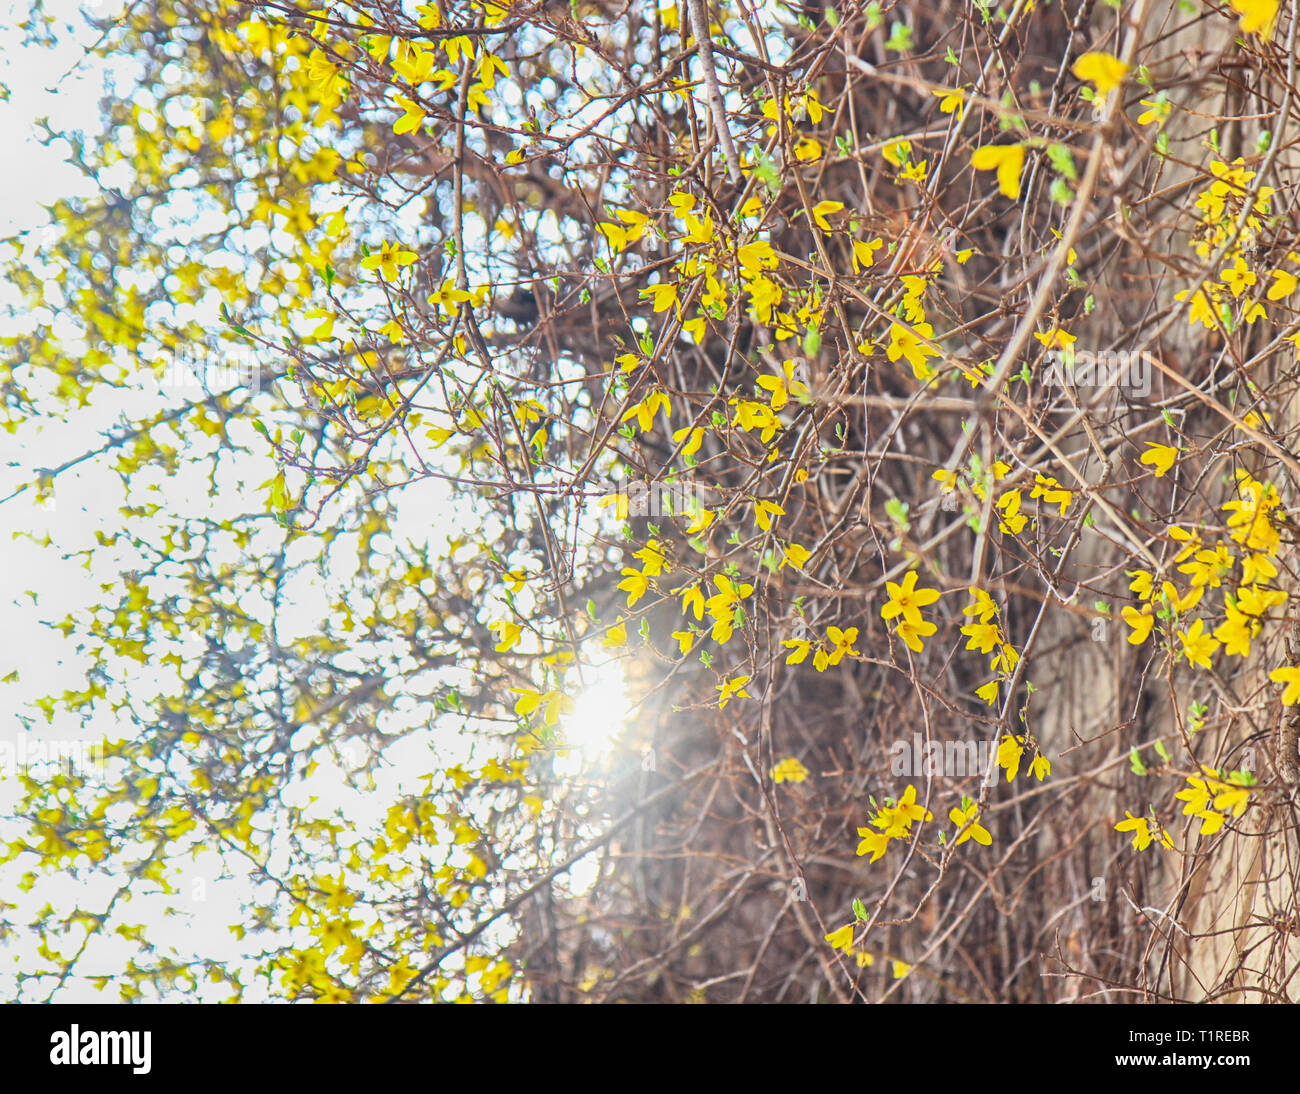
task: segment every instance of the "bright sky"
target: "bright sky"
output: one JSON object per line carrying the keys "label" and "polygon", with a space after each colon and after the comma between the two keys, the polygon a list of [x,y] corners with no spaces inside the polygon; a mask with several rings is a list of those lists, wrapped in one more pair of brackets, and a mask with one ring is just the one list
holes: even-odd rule
{"label": "bright sky", "polygon": [[[6,625],[0,637],[0,679],[16,672],[18,680],[0,687],[0,846],[20,834],[5,817],[18,796],[12,768],[52,741],[82,743],[84,759],[98,739],[128,736],[132,727],[95,724],[89,729],[58,715],[48,726],[40,715],[26,729],[19,716],[35,698],[85,688],[84,664],[72,640],[46,625],[104,599],[99,585],[117,581],[130,561],[99,548],[92,568],[61,555],[95,546],[94,531],[114,529],[125,492],[116,473],[94,460],[59,475],[54,502],[41,502],[31,490],[9,497],[36,469],[56,467],[98,445],[97,433],[125,414],[140,414],[184,393],[145,375],[138,390],[98,402],[77,415],[76,423],[48,419],[11,435],[0,430],[0,500],[0,565],[0,598]],[[9,91],[0,105],[0,145],[22,169],[0,172],[0,238],[26,230],[38,235],[49,220],[43,205],[90,190],[80,172],[66,162],[70,149],[63,141],[41,145],[37,119],[48,118],[52,128],[95,130],[107,73],[101,64],[88,62],[79,44],[94,37],[83,29],[78,37],[61,30],[62,45],[54,51],[23,47],[17,24],[26,14],[27,0],[0,0],[0,81]],[[161,900],[136,900],[126,919],[148,925],[148,936],[157,945],[234,961],[242,948],[225,927],[240,920],[239,903],[252,892],[242,879],[220,879],[220,863],[211,855],[174,883],[180,892],[170,903],[195,909],[190,917],[163,917]],[[417,734],[400,743],[378,779],[378,793],[364,796],[347,792],[328,770],[291,796],[301,805],[315,792],[321,812],[347,801],[350,816],[359,826],[378,818],[411,779],[432,768],[428,738]],[[626,703],[621,670],[613,662],[587,670],[589,689],[567,721],[568,739],[579,748],[564,765],[575,773],[608,747]],[[21,923],[48,899],[60,907],[103,908],[113,896],[114,878],[38,886],[28,895],[17,889],[19,869],[0,866],[0,893],[19,908],[9,916]],[[444,483],[424,483],[405,490],[394,538],[435,540],[449,529],[452,508]],[[281,639],[317,630],[326,601],[324,588],[300,588],[281,622]],[[0,948],[0,1000],[13,997],[15,970],[32,967],[31,938]],[[93,949],[81,968],[82,974],[109,973],[131,949],[111,939]],[[463,763],[471,742],[438,734],[438,764]],[[170,498],[207,497],[204,479],[187,486],[183,469],[165,484]],[[61,1001],[116,1001],[113,988],[101,995],[81,981],[59,996]],[[76,23],[79,3],[53,0],[46,7]],[[570,880],[580,890],[595,878],[581,869]],[[229,989],[209,986],[201,999],[224,999]],[[254,484],[270,476],[252,471],[236,476]],[[120,0],[97,0],[100,8],[119,9]],[[14,300],[8,287],[0,284],[0,303]],[[129,72],[117,73],[119,87],[130,88]],[[393,716],[411,718],[398,699]],[[40,391],[41,377],[29,377],[28,387]],[[142,689],[152,682],[144,669],[138,682]],[[246,509],[247,497],[228,499]]]}

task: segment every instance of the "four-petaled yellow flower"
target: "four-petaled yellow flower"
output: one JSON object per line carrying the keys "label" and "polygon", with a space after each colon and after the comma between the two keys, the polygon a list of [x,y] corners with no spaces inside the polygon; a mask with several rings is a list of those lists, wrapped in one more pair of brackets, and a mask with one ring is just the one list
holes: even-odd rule
{"label": "four-petaled yellow flower", "polygon": [[888,601],[881,609],[881,617],[887,621],[901,615],[905,621],[915,628],[924,621],[920,609],[936,602],[941,597],[938,590],[927,588],[915,588],[918,575],[915,570],[910,570],[904,577],[901,583],[886,582]]}
{"label": "four-petaled yellow flower", "polygon": [[1178,636],[1183,646],[1183,652],[1190,664],[1207,669],[1211,668],[1211,657],[1219,649],[1220,643],[1208,633],[1204,633],[1204,622],[1198,618],[1188,629],[1179,632]]}
{"label": "four-petaled yellow flower", "polygon": [[929,380],[935,373],[928,363],[929,358],[940,356],[940,351],[921,339],[934,341],[934,331],[930,323],[918,323],[911,329],[895,322],[889,330],[890,342],[886,349],[887,358],[892,362],[897,362],[901,357],[909,363],[917,380],[923,382]]}
{"label": "four-petaled yellow flower", "polygon": [[830,652],[828,662],[830,666],[837,666],[845,655],[854,657],[861,656],[860,652],[853,646],[858,634],[858,628],[850,628],[843,630],[835,626],[828,626],[827,635],[834,647]]}
{"label": "four-petaled yellow flower", "polygon": [[972,838],[981,845],[990,846],[993,840],[990,833],[978,823],[979,811],[978,804],[971,802],[964,808],[955,807],[950,810],[949,819],[959,829],[952,846],[957,846]]}
{"label": "four-petaled yellow flower", "polygon": [[416,253],[407,249],[396,243],[385,243],[381,245],[380,250],[369,255],[360,262],[363,269],[379,272],[382,279],[391,281],[398,279],[400,268],[413,264],[417,259]]}

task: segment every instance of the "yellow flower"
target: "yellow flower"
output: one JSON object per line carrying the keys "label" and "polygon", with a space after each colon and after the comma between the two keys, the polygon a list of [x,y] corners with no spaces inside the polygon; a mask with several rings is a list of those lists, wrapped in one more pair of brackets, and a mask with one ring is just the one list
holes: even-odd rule
{"label": "yellow flower", "polygon": [[999,653],[994,656],[990,663],[990,668],[995,671],[1001,671],[1008,674],[1012,672],[1019,660],[1019,654],[1011,645],[1003,644],[1000,648]]}
{"label": "yellow flower", "polygon": [[649,584],[647,577],[641,571],[625,568],[621,571],[625,578],[617,587],[621,590],[627,592],[627,607],[632,608],[647,591]]}
{"label": "yellow flower", "polygon": [[624,616],[619,615],[617,624],[609,628],[602,640],[602,647],[614,649],[627,645],[627,634],[626,625],[623,620]]}
{"label": "yellow flower", "polygon": [[652,299],[653,303],[653,309],[656,313],[665,311],[679,302],[677,285],[673,283],[659,284],[640,290],[640,296]]}
{"label": "yellow flower", "polygon": [[869,268],[874,265],[876,252],[883,246],[883,240],[879,238],[869,242],[854,240],[852,246],[852,256],[854,272],[859,273],[863,269]]}
{"label": "yellow flower", "polygon": [[1129,587],[1141,600],[1150,601],[1154,595],[1153,585],[1154,575],[1148,571],[1142,570],[1126,571],[1126,575],[1134,578]]}
{"label": "yellow flower", "polygon": [[1204,622],[1198,618],[1188,629],[1177,633],[1183,647],[1183,652],[1190,664],[1207,669],[1211,668],[1211,657],[1219,649],[1220,643],[1204,631]]}
{"label": "yellow flower", "polygon": [[785,510],[776,503],[764,500],[757,500],[754,509],[756,522],[763,531],[771,530],[773,516],[785,516]]}
{"label": "yellow flower", "polygon": [[944,114],[951,114],[961,106],[964,100],[965,92],[960,89],[955,90],[937,89],[931,93],[940,98],[939,111]]}
{"label": "yellow flower", "polygon": [[856,851],[857,856],[871,855],[869,862],[874,862],[884,854],[888,847],[889,837],[885,834],[866,827],[861,827],[856,830],[861,838]]}
{"label": "yellow flower", "polygon": [[1000,631],[996,624],[982,623],[974,623],[965,625],[960,628],[961,633],[969,639],[965,649],[974,650],[984,654],[989,654],[1002,639]]}
{"label": "yellow flower", "polygon": [[821,143],[810,137],[804,136],[795,144],[794,151],[795,158],[802,162],[812,162],[821,158],[823,150]]}
{"label": "yellow flower", "polygon": [[1169,837],[1159,825],[1153,826],[1147,817],[1137,818],[1126,810],[1126,819],[1116,824],[1115,829],[1119,831],[1130,831],[1134,832],[1132,846],[1141,852],[1154,841],[1158,841],[1161,845],[1167,848],[1172,848],[1173,844]]}
{"label": "yellow flower", "polygon": [[1276,683],[1284,683],[1286,686],[1282,695],[1282,703],[1288,706],[1300,703],[1300,667],[1294,666],[1282,666],[1270,672],[1269,679]]}
{"label": "yellow flower", "polygon": [[1160,478],[1172,468],[1180,453],[1179,448],[1154,442],[1146,442],[1149,450],[1141,456],[1139,463],[1152,466],[1154,477]]}
{"label": "yellow flower", "polygon": [[1148,108],[1137,118],[1137,124],[1144,125],[1155,123],[1163,124],[1168,118],[1171,112],[1171,104],[1158,98],[1154,100],[1140,99],[1140,105]]}
{"label": "yellow flower", "polygon": [[835,626],[829,626],[827,630],[827,636],[834,645],[829,655],[829,664],[833,666],[838,665],[845,655],[856,657],[861,656],[860,652],[852,646],[858,636],[858,628],[850,628],[843,630]]}
{"label": "yellow flower", "polygon": [[398,94],[395,98],[404,111],[403,115],[394,125],[393,130],[395,134],[402,134],[418,130],[422,125],[427,115],[419,103]]}
{"label": "yellow flower", "polygon": [[910,164],[899,174],[899,179],[903,181],[911,181],[921,184],[926,183],[928,176],[928,161],[921,161],[920,163],[914,164]]}
{"label": "yellow flower", "polygon": [[745,432],[760,430],[760,439],[765,445],[781,426],[779,420],[768,405],[754,401],[740,400],[736,402],[735,424]]}
{"label": "yellow flower", "polygon": [[1199,815],[1207,809],[1216,792],[1212,788],[1212,782],[1196,776],[1188,776],[1189,787],[1177,793],[1174,797],[1187,803],[1183,810],[1184,815]]}
{"label": "yellow flower", "polygon": [[845,207],[844,203],[839,201],[823,200],[812,207],[811,212],[812,218],[819,228],[828,233],[832,231],[831,227],[826,218],[830,215],[840,211]]}
{"label": "yellow flower", "polygon": [[1102,101],[1115,89],[1119,88],[1131,67],[1106,52],[1089,52],[1081,55],[1072,67],[1072,71],[1077,78],[1093,84]]}
{"label": "yellow flower", "polygon": [[963,614],[975,617],[981,624],[988,624],[997,614],[997,607],[988,592],[977,587],[970,587],[969,592],[973,598],[972,603],[963,609]]}
{"label": "yellow flower", "polygon": [[449,279],[443,281],[439,289],[428,297],[428,303],[433,307],[447,312],[453,318],[459,314],[459,304],[472,300],[472,294],[467,291],[456,288],[454,282]]}
{"label": "yellow flower", "polygon": [[671,637],[677,640],[681,655],[685,656],[691,652],[695,636],[693,632],[687,630],[685,631],[677,631],[671,632]]}
{"label": "yellow flower", "polygon": [[1213,807],[1217,810],[1239,816],[1244,812],[1249,803],[1250,791],[1249,787],[1233,783],[1220,783],[1215,784],[1217,792],[1213,802]]}
{"label": "yellow flower", "polygon": [[783,549],[783,558],[778,571],[788,564],[793,566],[797,569],[803,570],[812,553],[806,548],[796,543],[792,542]]}
{"label": "yellow flower", "polygon": [[992,842],[992,836],[984,827],[977,823],[980,812],[977,804],[972,802],[964,808],[955,807],[950,810],[949,819],[960,830],[952,846],[957,846],[971,839],[982,845],[989,846]]}
{"label": "yellow flower", "polygon": [[850,923],[825,936],[825,940],[831,945],[832,949],[842,949],[846,951],[852,946],[855,929],[855,923]]}
{"label": "yellow flower", "polygon": [[1063,517],[1073,498],[1073,492],[1065,488],[1053,476],[1045,476],[1040,473],[1035,475],[1035,484],[1030,493],[1031,499],[1041,498],[1049,505],[1054,504],[1058,506],[1058,514]]}
{"label": "yellow flower", "polygon": [[1206,809],[1191,814],[1203,821],[1198,834],[1206,836],[1212,835],[1219,831],[1227,819],[1225,815],[1217,813],[1212,810]]}
{"label": "yellow flower", "polygon": [[923,638],[933,634],[937,631],[937,625],[923,620],[915,624],[905,619],[898,627],[896,633],[913,652],[921,652],[923,648]]}
{"label": "yellow flower", "polygon": [[418,259],[416,253],[405,249],[399,243],[383,243],[379,251],[368,256],[361,261],[362,269],[377,271],[384,280],[396,280],[399,275],[399,268],[410,265]]}
{"label": "yellow flower", "polygon": [[889,838],[901,838],[909,835],[912,824],[916,821],[927,821],[933,819],[933,814],[916,802],[917,793],[915,785],[909,785],[895,805],[882,807],[871,822]]}
{"label": "yellow flower", "polygon": [[1254,617],[1261,617],[1272,607],[1280,606],[1286,602],[1287,594],[1280,590],[1262,588],[1253,585],[1248,587],[1239,587],[1236,591],[1236,607],[1243,614]]}
{"label": "yellow flower", "polygon": [[1278,13],[1279,7],[1278,0],[1229,0],[1229,6],[1241,16],[1239,25],[1242,33],[1253,33],[1263,38],[1271,37]]}
{"label": "yellow flower", "polygon": [[1234,298],[1238,298],[1250,287],[1257,283],[1257,276],[1246,264],[1244,260],[1239,256],[1232,267],[1226,268],[1221,271],[1221,280],[1229,289]]}
{"label": "yellow flower", "polygon": [[689,438],[682,447],[680,453],[683,457],[690,456],[700,449],[705,431],[702,427],[695,427],[687,426],[672,433],[674,441],[680,444],[689,433]]}
{"label": "yellow flower", "polygon": [[801,664],[808,656],[811,650],[811,642],[806,639],[792,639],[781,642],[783,646],[792,650],[784,662],[788,665]]}
{"label": "yellow flower", "polygon": [[1029,771],[1041,782],[1051,773],[1051,764],[1043,754],[1039,752],[1031,763]]}
{"label": "yellow flower", "polygon": [[1254,553],[1244,556],[1241,561],[1243,573],[1242,584],[1251,585],[1262,579],[1266,581],[1278,577],[1278,571],[1275,563],[1266,554]]}
{"label": "yellow flower", "polygon": [[906,622],[915,626],[923,622],[920,609],[936,602],[941,597],[938,590],[926,588],[916,589],[917,573],[914,569],[904,576],[902,583],[886,582],[888,601],[881,609],[881,617],[887,621],[901,614]]}
{"label": "yellow flower", "polygon": [[498,639],[498,644],[495,648],[496,652],[509,652],[519,641],[521,634],[521,626],[506,619],[489,624],[489,628],[497,633]]}
{"label": "yellow flower", "polygon": [[700,507],[693,513],[691,521],[686,530],[689,535],[696,535],[710,527],[715,520],[717,515],[715,511]]}
{"label": "yellow flower", "polygon": [[1154,617],[1149,608],[1140,611],[1130,605],[1125,607],[1121,613],[1123,619],[1133,629],[1128,637],[1128,642],[1136,646],[1144,643],[1149,636],[1154,625]]}
{"label": "yellow flower", "polygon": [[888,359],[892,362],[896,362],[901,358],[907,359],[918,381],[925,382],[935,374],[927,362],[929,358],[940,356],[940,352],[920,339],[934,340],[934,333],[932,325],[928,323],[917,323],[913,330],[894,322],[890,329],[890,342],[886,350]]}
{"label": "yellow flower", "polygon": [[971,164],[975,170],[996,170],[1000,191],[1011,200],[1016,200],[1020,194],[1020,178],[1022,173],[1025,155],[1024,147],[1019,144],[1006,146],[984,146],[977,149],[972,155]]}
{"label": "yellow flower", "polygon": [[1180,615],[1185,614],[1199,602],[1204,592],[1204,586],[1194,586],[1185,594],[1180,596],[1176,588],[1171,582],[1165,581],[1162,585],[1162,594],[1176,613]]}
{"label": "yellow flower", "polygon": [[1274,284],[1268,289],[1267,299],[1271,301],[1281,300],[1291,295],[1296,291],[1298,280],[1295,274],[1280,269],[1272,271],[1271,275],[1274,279]]}
{"label": "yellow flower", "polygon": [[745,685],[751,677],[746,675],[737,677],[730,681],[725,680],[717,686],[717,690],[721,693],[719,699],[719,709],[724,709],[732,698],[750,698],[745,690]]}
{"label": "yellow flower", "polygon": [[796,783],[805,781],[809,774],[808,770],[797,758],[787,757],[775,765],[772,770],[773,783],[781,783],[787,781]]}
{"label": "yellow flower", "polygon": [[1077,342],[1077,337],[1060,328],[1055,327],[1050,331],[1045,333],[1035,332],[1034,337],[1043,345],[1048,348],[1054,348],[1065,349]]}
{"label": "yellow flower", "polygon": [[1202,542],[1197,532],[1174,525],[1168,528],[1169,537],[1185,544],[1174,558],[1175,563],[1184,561],[1202,547]]}
{"label": "yellow flower", "polygon": [[1008,735],[1003,737],[999,745],[996,760],[998,766],[1006,770],[1006,777],[1008,782],[1012,781],[1019,771],[1019,767],[1025,750],[1020,741],[1014,736]]}
{"label": "yellow flower", "polygon": [[794,379],[795,361],[787,360],[782,363],[782,375],[764,375],[757,378],[757,386],[770,393],[769,403],[772,411],[779,411],[785,407],[791,394],[797,397],[808,395],[808,389],[802,382]]}
{"label": "yellow flower", "polygon": [[743,273],[750,277],[757,276],[763,269],[774,269],[778,264],[779,260],[770,242],[766,240],[756,240],[738,247],[737,256]]}
{"label": "yellow flower", "polygon": [[1020,490],[1016,489],[1007,491],[999,497],[995,507],[1000,511],[999,524],[999,531],[1013,535],[1019,535],[1023,530],[1028,520],[1028,516],[1020,512],[1022,497]]}
{"label": "yellow flower", "polygon": [[644,574],[649,577],[655,577],[663,573],[669,561],[666,556],[659,548],[657,539],[650,539],[645,548],[633,554],[633,557],[641,561]]}
{"label": "yellow flower", "polygon": [[666,416],[671,416],[672,410],[671,401],[665,393],[657,391],[653,391],[644,399],[626,409],[620,420],[625,422],[635,418],[642,432],[649,432],[653,427],[654,418],[661,408],[665,411]]}

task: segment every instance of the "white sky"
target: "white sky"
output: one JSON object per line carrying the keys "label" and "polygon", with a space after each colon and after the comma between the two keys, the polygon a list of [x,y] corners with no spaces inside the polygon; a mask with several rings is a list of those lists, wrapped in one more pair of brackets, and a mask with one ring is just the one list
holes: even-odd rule
{"label": "white sky", "polygon": [[[29,733],[16,716],[35,698],[85,687],[84,664],[71,640],[46,625],[102,600],[101,584],[118,580],[131,558],[99,548],[92,568],[59,555],[93,546],[95,529],[115,530],[125,493],[117,475],[108,467],[92,460],[58,476],[53,503],[41,503],[31,490],[0,504],[0,601],[6,625],[0,635],[0,678],[17,671],[18,683],[0,684],[0,764],[42,742],[80,740],[87,748],[104,736],[121,737],[133,732],[129,726],[94,725],[89,732],[72,720],[58,717],[48,726],[39,716]],[[23,165],[0,173],[0,237],[27,230],[39,232],[48,219],[42,205],[89,191],[79,171],[65,162],[69,149],[62,141],[45,147],[36,139],[35,120],[48,116],[52,128],[95,129],[105,69],[88,61],[71,37],[56,51],[23,48],[16,24],[25,16],[27,0],[0,0],[0,82],[9,87],[9,100],[0,102],[0,144],[8,163]],[[235,960],[243,948],[226,927],[241,920],[238,903],[251,892],[241,879],[218,880],[219,862],[211,855],[174,882],[181,894],[168,902],[195,910],[190,918],[164,918],[161,899],[133,901],[125,921],[147,923],[150,941],[213,958]],[[139,413],[179,394],[146,377],[138,391],[100,399],[69,422],[46,418],[11,435],[0,429],[0,499],[8,496],[38,468],[56,466],[98,445],[98,431],[109,427],[123,411]],[[439,738],[437,765],[431,761],[428,739],[415,734],[393,751],[376,793],[363,796],[347,792],[328,773],[292,794],[303,805],[309,792],[321,794],[321,812],[347,800],[350,818],[360,827],[377,818],[400,793],[415,789],[422,773],[467,759],[469,740]],[[582,749],[566,763],[574,774],[606,747],[622,721],[614,709],[625,703],[621,673],[613,663],[589,672],[590,691],[567,721],[569,739]],[[17,890],[18,867],[0,867],[0,895],[20,910],[10,916],[20,921],[50,899],[59,907],[103,908],[113,894],[114,878],[39,885],[28,895]],[[398,540],[444,536],[450,524],[446,485],[428,482],[404,491]],[[285,631],[316,632],[323,613],[324,591],[304,589],[280,622]],[[0,1000],[13,997],[13,971],[33,966],[33,940],[20,934],[0,951]],[[110,939],[92,949],[81,974],[110,974],[135,947]],[[0,845],[20,834],[3,818],[18,797],[11,771],[0,770]],[[187,486],[184,466],[165,485],[169,498],[206,498],[206,480]],[[82,980],[58,996],[61,1001],[116,1001],[112,986],[101,996]],[[269,460],[263,475],[253,468],[236,476],[255,485],[274,472]],[[74,18],[80,4],[52,0],[49,9]],[[594,880],[589,871],[577,870],[570,882],[579,890]],[[208,985],[201,999],[224,999],[229,989]],[[26,539],[26,534],[54,541],[48,549]],[[0,284],[0,303],[13,300],[12,290]],[[102,7],[117,9],[119,0],[98,0]],[[250,498],[231,499],[246,510]],[[29,386],[40,389],[41,377],[32,377]]]}

